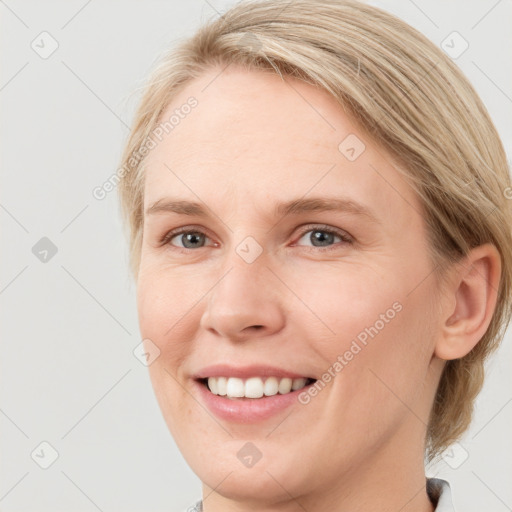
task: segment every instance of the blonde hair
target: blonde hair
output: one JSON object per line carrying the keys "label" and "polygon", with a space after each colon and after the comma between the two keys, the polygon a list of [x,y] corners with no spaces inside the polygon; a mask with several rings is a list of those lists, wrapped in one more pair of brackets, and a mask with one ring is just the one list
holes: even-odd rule
{"label": "blonde hair", "polygon": [[484,336],[467,356],[446,363],[438,388],[427,428],[426,453],[430,460],[458,438],[468,427],[471,420],[474,400],[483,385],[484,361],[501,341],[511,316],[512,244],[510,199],[512,191],[505,152],[498,134],[485,107],[466,77],[439,48],[411,26],[385,11],[351,0],[294,0],[240,2],[222,16],[205,24],[191,37],[166,54],[150,77],[141,100],[121,161],[122,176],[119,184],[120,204],[129,230],[131,267],[134,277],[138,278],[143,224],[144,162],[149,141],[162,113],[176,95],[192,80],[213,67],[224,67],[231,64],[295,77],[322,88],[339,101],[343,109],[379,144],[389,153],[404,170],[423,206],[435,276],[442,278],[450,263],[457,262],[473,248],[485,243],[492,243],[500,251],[502,268],[497,304],[490,324]]}

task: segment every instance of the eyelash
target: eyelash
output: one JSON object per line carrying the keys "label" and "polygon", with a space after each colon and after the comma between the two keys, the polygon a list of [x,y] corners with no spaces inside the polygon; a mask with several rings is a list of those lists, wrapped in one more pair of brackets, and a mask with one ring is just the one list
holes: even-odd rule
{"label": "eyelash", "polygon": [[[310,246],[309,249],[316,250],[322,252],[338,249],[338,243],[349,244],[353,244],[353,239],[349,236],[344,231],[338,230],[326,225],[321,225],[315,224],[306,226],[301,231],[298,240],[299,240],[307,233],[311,231],[319,231],[333,235],[338,236],[342,241],[326,247],[318,247]],[[207,234],[203,231],[190,226],[186,226],[184,227],[175,229],[165,234],[160,240],[161,245],[167,245],[178,251],[183,253],[196,250],[196,249],[185,248],[174,246],[169,242],[178,235],[191,233],[204,235],[209,238]],[[200,250],[205,247],[199,247]]]}

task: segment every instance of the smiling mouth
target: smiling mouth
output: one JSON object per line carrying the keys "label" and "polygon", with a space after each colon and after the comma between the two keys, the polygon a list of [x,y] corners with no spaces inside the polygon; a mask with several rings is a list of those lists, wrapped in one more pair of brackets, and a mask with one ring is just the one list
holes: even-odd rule
{"label": "smiling mouth", "polygon": [[232,377],[209,377],[196,380],[209,390],[213,394],[218,396],[236,400],[252,400],[286,394],[301,390],[315,383],[317,379],[304,377],[293,379],[289,378],[267,377],[252,377],[247,379],[243,379]]}

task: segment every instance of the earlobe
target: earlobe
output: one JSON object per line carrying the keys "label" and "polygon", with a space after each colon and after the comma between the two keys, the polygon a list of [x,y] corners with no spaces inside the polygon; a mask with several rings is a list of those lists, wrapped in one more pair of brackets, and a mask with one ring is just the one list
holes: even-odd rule
{"label": "earlobe", "polygon": [[442,312],[446,319],[442,326],[442,331],[435,347],[434,355],[441,359],[448,360],[457,359],[463,357],[471,351],[484,335],[491,321],[496,305],[501,272],[501,260],[499,252],[493,244],[484,244],[472,250],[464,260],[456,266],[451,286],[447,293],[451,295],[450,308]]}

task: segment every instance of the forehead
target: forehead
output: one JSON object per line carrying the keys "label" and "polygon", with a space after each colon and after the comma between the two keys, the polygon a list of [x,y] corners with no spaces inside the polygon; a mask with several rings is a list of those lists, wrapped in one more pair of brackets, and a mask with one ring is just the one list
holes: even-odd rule
{"label": "forehead", "polygon": [[160,120],[164,123],[193,96],[198,104],[185,115],[180,116],[180,120],[152,149],[145,162],[145,206],[151,204],[167,194],[190,200],[234,203],[235,196],[246,205],[279,202],[310,194],[340,193],[361,202],[368,202],[390,220],[411,215],[411,210],[420,211],[420,206],[412,190],[395,168],[385,151],[370,140],[344,111],[334,98],[321,89],[291,77],[282,78],[272,73],[229,67],[223,71],[219,69],[211,70],[189,84],[169,105]]}

